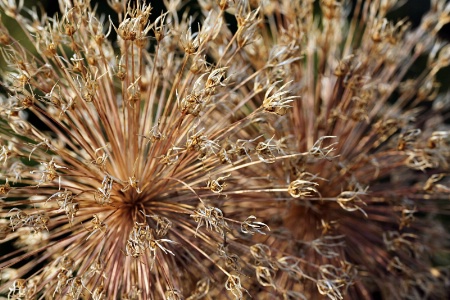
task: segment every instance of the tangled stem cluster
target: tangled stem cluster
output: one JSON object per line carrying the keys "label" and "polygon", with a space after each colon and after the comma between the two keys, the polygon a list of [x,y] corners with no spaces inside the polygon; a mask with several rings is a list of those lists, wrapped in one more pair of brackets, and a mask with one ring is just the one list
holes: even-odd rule
{"label": "tangled stem cluster", "polygon": [[438,32],[450,19],[450,6],[443,0],[431,0],[431,8],[414,29],[408,21],[387,18],[402,1],[390,0],[305,0],[295,1],[199,0],[197,14],[190,16],[180,0],[164,0],[165,10],[156,16],[147,1],[107,0],[117,16],[110,17],[98,14],[88,0],[59,1],[60,13],[50,18],[36,8],[23,8],[23,1],[0,0],[2,21],[16,22],[24,38],[18,38],[0,21],[0,51],[5,63],[1,70],[0,123],[0,294],[7,299],[317,299],[371,299],[376,296],[388,299],[444,299],[450,287],[448,268],[435,262],[448,250],[448,234],[433,216],[448,213],[450,182],[450,97],[440,89],[435,76],[450,63],[448,45],[438,39]]}

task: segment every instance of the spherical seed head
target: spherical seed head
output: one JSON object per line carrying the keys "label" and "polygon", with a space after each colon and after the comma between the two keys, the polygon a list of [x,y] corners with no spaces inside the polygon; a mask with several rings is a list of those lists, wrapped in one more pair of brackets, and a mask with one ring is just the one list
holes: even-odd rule
{"label": "spherical seed head", "polygon": [[[36,49],[31,50],[8,34],[5,25],[0,30],[11,42],[1,51],[6,61],[2,85],[7,93],[0,100],[1,171],[0,234],[3,249],[12,249],[0,257],[0,292],[9,298],[130,299],[192,299],[224,297],[270,299],[369,298],[372,293],[401,298],[410,295],[438,297],[446,293],[445,269],[433,266],[429,258],[445,248],[442,242],[447,233],[425,216],[436,211],[436,200],[448,200],[448,130],[445,126],[447,102],[438,98],[433,78],[446,62],[431,28],[410,29],[406,23],[383,20],[390,6],[369,1],[357,7],[349,26],[345,3],[321,1],[321,15],[314,14],[312,1],[287,2],[269,7],[243,1],[199,2],[205,12],[199,26],[193,27],[189,15],[178,16],[179,2],[167,2],[168,12],[151,20],[151,6],[141,1],[131,5],[121,1],[107,1],[119,15],[117,25],[102,21],[85,0],[62,4],[62,18],[40,20],[31,12],[31,20],[20,14],[21,4],[13,11],[11,2],[2,1],[0,7],[9,15],[13,14]],[[430,52],[430,61],[422,75],[412,81],[423,89],[404,88],[405,74],[417,58]],[[234,32],[226,26],[225,14],[234,14],[239,27]],[[109,30],[116,30],[118,42],[108,41]],[[443,5],[428,14],[443,14]],[[435,109],[423,113],[424,102]]]}

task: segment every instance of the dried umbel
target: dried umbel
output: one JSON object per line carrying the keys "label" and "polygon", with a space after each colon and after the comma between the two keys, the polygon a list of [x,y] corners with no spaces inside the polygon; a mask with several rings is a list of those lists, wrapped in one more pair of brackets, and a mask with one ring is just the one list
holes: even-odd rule
{"label": "dried umbel", "polygon": [[[0,293],[11,299],[218,299],[222,298],[293,299],[369,299],[377,293],[392,299],[442,297],[448,288],[446,269],[432,264],[433,255],[440,254],[449,236],[427,216],[437,211],[437,200],[448,200],[449,148],[448,97],[438,95],[435,75],[447,63],[445,49],[435,35],[449,17],[443,1],[432,1],[432,8],[418,28],[412,30],[406,21],[394,22],[386,19],[387,12],[395,8],[395,1],[355,1],[352,18],[346,16],[351,4],[347,1],[320,1],[320,14],[313,14],[314,1],[285,1],[279,4],[254,1],[199,1],[202,16],[198,25],[187,14],[179,15],[180,1],[165,1],[167,11],[153,18],[151,6],[143,2],[107,1],[118,15],[118,24],[95,13],[88,0],[60,1],[61,15],[57,18],[40,17],[36,10],[24,10],[20,1],[1,1],[0,6],[7,16],[15,18],[35,49],[10,35],[5,25],[0,27],[1,50],[7,65],[2,72],[4,94],[0,104],[1,169],[0,236],[2,240]],[[428,64],[417,78],[405,78],[418,56],[429,56]],[[236,17],[237,29],[226,26],[229,15]],[[115,43],[108,39],[112,30],[118,34]]]}
{"label": "dried umbel", "polygon": [[[241,77],[254,76],[259,84],[248,84],[248,89],[259,90],[282,79],[296,90],[290,95],[302,97],[275,101],[283,107],[290,106],[286,114],[279,114],[269,104],[268,97],[255,96],[249,101],[256,107],[262,104],[266,112],[273,113],[265,118],[271,142],[260,148],[268,163],[276,148],[282,153],[309,153],[305,156],[294,157],[281,168],[274,166],[269,171],[274,193],[274,201],[254,204],[255,216],[274,216],[266,222],[273,232],[258,240],[265,243],[251,252],[259,268],[255,273],[259,283],[280,292],[282,286],[301,295],[283,297],[316,299],[323,295],[331,299],[368,299],[375,296],[391,299],[446,298],[449,285],[447,268],[435,264],[436,257],[448,255],[449,235],[432,216],[441,213],[448,216],[448,203],[450,150],[448,121],[450,105],[448,94],[439,94],[436,73],[448,65],[446,45],[436,37],[442,24],[449,21],[449,5],[441,1],[431,1],[432,10],[424,15],[422,23],[414,28],[405,20],[389,20],[386,15],[396,7],[396,1],[324,1],[319,1],[320,15],[313,14],[315,1],[304,1],[261,8],[262,17],[270,26],[270,34],[261,31],[261,38],[245,48],[250,66]],[[426,58],[427,64],[415,64],[419,57]],[[283,140],[283,147],[275,148],[275,141]],[[422,69],[413,75],[409,72],[412,67]],[[284,258],[280,251],[290,254]],[[281,224],[279,229],[274,226],[275,222]]]}

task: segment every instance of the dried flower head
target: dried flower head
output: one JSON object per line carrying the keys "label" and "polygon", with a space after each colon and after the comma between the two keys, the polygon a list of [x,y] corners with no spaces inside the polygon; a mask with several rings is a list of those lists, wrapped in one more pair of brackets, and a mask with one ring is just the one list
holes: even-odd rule
{"label": "dried flower head", "polygon": [[[180,14],[181,1],[165,0],[166,11],[153,19],[152,6],[143,1],[108,0],[119,22],[98,15],[87,0],[60,1],[61,16],[49,18],[23,7],[23,1],[2,0],[0,6],[5,15],[15,19],[33,47],[9,34],[7,26],[0,25],[1,52],[5,61],[0,106],[0,197],[0,235],[3,251],[0,260],[0,293],[10,299],[243,299],[251,296],[258,299],[369,299],[375,294],[394,299],[443,298],[449,286],[447,269],[434,265],[432,259],[446,248],[449,236],[431,217],[440,201],[448,200],[450,145],[448,122],[449,97],[439,94],[436,74],[449,63],[446,46],[438,41],[437,33],[449,19],[445,1],[435,0],[419,26],[413,29],[407,21],[387,20],[387,13],[396,8],[396,1],[318,1],[320,12],[314,10],[315,1],[199,1],[201,16],[198,25],[188,13]],[[415,77],[408,73],[419,57],[429,56],[421,73]],[[235,29],[225,20],[236,18]],[[117,42],[109,36],[113,30],[117,35]]]}

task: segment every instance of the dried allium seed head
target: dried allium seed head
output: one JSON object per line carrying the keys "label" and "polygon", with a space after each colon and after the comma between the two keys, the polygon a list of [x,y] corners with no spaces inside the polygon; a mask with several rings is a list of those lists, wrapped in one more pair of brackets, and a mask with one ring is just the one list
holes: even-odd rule
{"label": "dried allium seed head", "polygon": [[[398,1],[357,1],[310,0],[264,3],[257,1],[201,1],[198,22],[187,13],[180,14],[181,0],[164,1],[167,11],[152,17],[152,8],[143,1],[107,0],[118,16],[118,23],[96,15],[88,0],[60,1],[61,17],[48,18],[23,7],[23,1],[0,0],[3,23],[13,16],[26,36],[17,39],[9,33],[7,25],[0,25],[1,52],[6,64],[2,67],[0,105],[0,256],[0,296],[16,299],[218,299],[222,298],[289,299],[369,299],[378,295],[387,298],[445,298],[448,288],[448,268],[432,264],[448,246],[448,234],[429,216],[446,211],[449,189],[450,131],[448,124],[449,102],[437,80],[439,71],[450,64],[448,47],[436,38],[436,33],[449,19],[446,1],[434,0],[421,25],[413,29],[406,20],[388,20],[389,14]],[[418,57],[428,57],[427,64],[414,65]],[[422,67],[420,75],[411,77],[409,70]],[[110,41],[110,30],[117,32],[117,42]],[[231,16],[236,19],[237,28],[228,25]]]}

